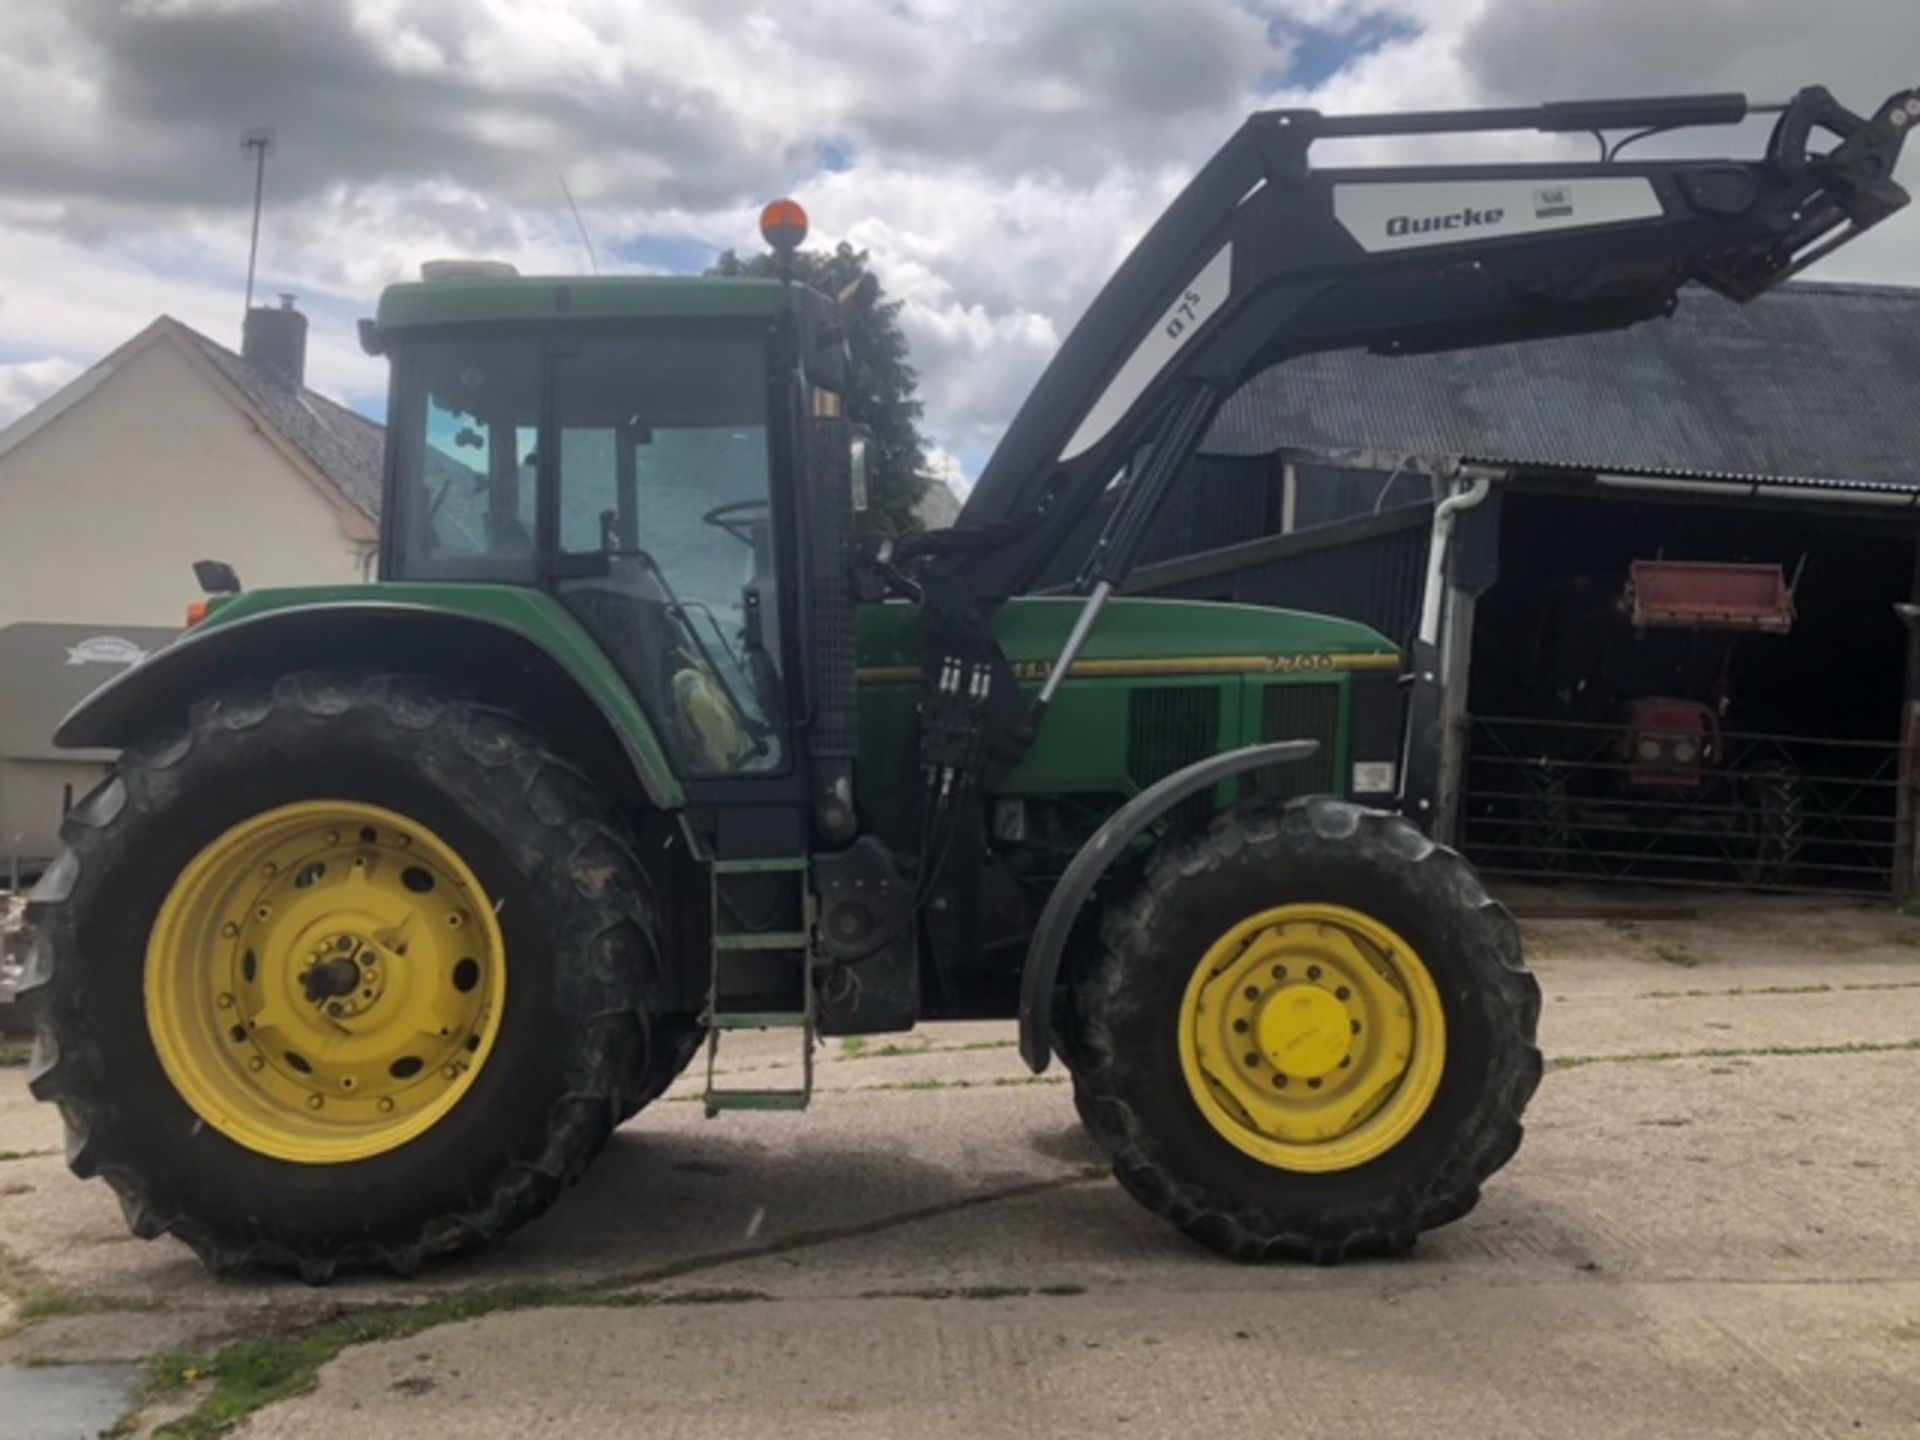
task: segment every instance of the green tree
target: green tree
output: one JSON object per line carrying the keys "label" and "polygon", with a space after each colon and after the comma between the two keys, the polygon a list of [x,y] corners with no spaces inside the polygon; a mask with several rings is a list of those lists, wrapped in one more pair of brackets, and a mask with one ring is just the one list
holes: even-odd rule
{"label": "green tree", "polygon": [[[931,482],[926,470],[925,442],[916,425],[924,410],[916,395],[917,374],[909,362],[907,342],[897,320],[902,302],[883,300],[876,288],[874,302],[852,317],[848,338],[853,371],[844,403],[849,420],[865,427],[869,435],[868,508],[860,518],[861,535],[866,538],[898,536],[922,528],[917,512]],[[869,273],[869,253],[842,242],[830,253],[802,250],[795,254],[795,278],[833,296]],[[744,259],[730,249],[721,255],[710,273],[726,276],[772,276],[777,274],[775,257],[770,251]]]}

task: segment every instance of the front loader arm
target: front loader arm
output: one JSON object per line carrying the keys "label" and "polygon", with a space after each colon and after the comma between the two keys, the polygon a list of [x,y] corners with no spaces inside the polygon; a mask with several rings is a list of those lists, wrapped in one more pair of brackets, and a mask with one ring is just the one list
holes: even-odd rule
{"label": "front loader arm", "polygon": [[984,609],[1029,586],[1116,475],[1126,468],[1134,490],[1086,564],[1082,589],[1123,579],[1156,505],[1226,397],[1252,374],[1290,356],[1359,345],[1386,352],[1464,348],[1532,337],[1609,329],[1672,312],[1682,285],[1697,281],[1742,301],[1754,297],[1907,204],[1891,173],[1908,128],[1920,122],[1920,91],[1901,92],[1865,120],[1814,87],[1781,106],[1765,155],[1753,160],[1601,160],[1589,163],[1313,169],[1307,155],[1316,139],[1492,130],[1593,131],[1603,139],[1605,130],[1667,130],[1736,122],[1758,109],[1738,95],[1579,103],[1496,111],[1342,117],[1286,110],[1253,115],[1154,225],[1087,311],[1023,406],[975,485],[954,530],[923,547],[948,558]]}

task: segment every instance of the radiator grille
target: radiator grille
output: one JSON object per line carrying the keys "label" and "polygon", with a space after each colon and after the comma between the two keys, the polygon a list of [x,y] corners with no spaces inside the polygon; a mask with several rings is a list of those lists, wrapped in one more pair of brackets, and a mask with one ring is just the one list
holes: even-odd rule
{"label": "radiator grille", "polygon": [[1262,701],[1262,740],[1318,739],[1322,748],[1310,760],[1266,769],[1253,775],[1250,788],[1258,795],[1288,798],[1299,795],[1345,793],[1335,772],[1339,717],[1340,691],[1336,683],[1315,682],[1311,683],[1277,683],[1267,686]]}
{"label": "radiator grille", "polygon": [[[1219,744],[1220,689],[1209,686],[1139,689],[1129,696],[1128,770],[1136,784],[1143,788],[1173,772],[1216,752]],[[1211,797],[1205,792],[1178,805],[1171,815],[1176,825],[1204,819],[1211,811]]]}

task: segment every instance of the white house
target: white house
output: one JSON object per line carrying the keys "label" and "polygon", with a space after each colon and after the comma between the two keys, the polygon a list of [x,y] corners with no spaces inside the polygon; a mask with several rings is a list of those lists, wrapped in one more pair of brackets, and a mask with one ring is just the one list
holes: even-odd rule
{"label": "white house", "polygon": [[303,386],[306,318],[287,304],[250,312],[239,354],[163,315],[79,378],[0,432],[0,889],[15,866],[31,874],[53,854],[63,804],[95,783],[101,764],[52,749],[50,731],[66,708],[180,629],[187,603],[198,597],[191,564],[209,558],[228,561],[248,586],[351,582],[372,577],[384,441],[382,428]]}

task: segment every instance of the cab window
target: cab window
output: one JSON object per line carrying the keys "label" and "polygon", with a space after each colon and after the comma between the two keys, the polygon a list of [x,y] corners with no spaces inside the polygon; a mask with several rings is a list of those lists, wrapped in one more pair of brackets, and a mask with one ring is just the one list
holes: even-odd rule
{"label": "cab window", "polygon": [[541,365],[538,350],[523,343],[428,341],[409,347],[408,375],[390,431],[399,467],[393,573],[408,579],[492,579],[531,582],[538,574],[537,440],[541,397]]}

